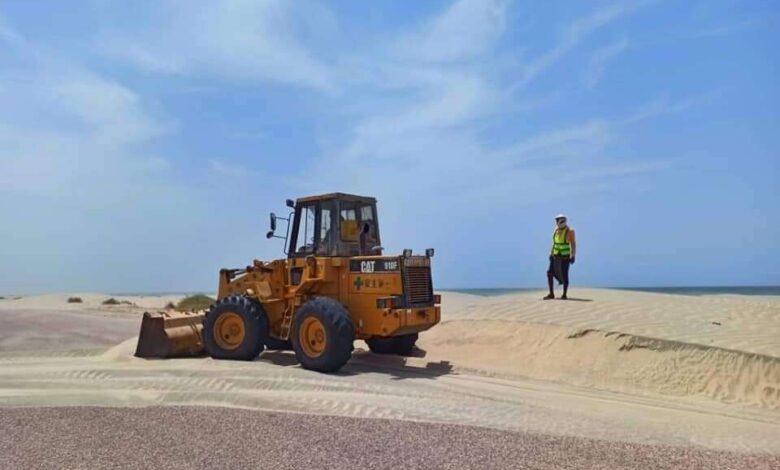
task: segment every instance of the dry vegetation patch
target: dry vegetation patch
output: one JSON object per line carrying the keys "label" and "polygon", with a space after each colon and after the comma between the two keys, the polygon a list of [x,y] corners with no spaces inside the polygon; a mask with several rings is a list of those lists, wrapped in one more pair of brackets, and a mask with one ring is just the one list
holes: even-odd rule
{"label": "dry vegetation patch", "polygon": [[196,295],[189,296],[183,299],[175,306],[176,310],[184,312],[204,310],[208,309],[216,300],[213,298],[206,295],[198,294]]}
{"label": "dry vegetation patch", "polygon": [[112,298],[107,299],[102,302],[102,305],[113,306],[123,305],[134,306],[135,304],[129,301],[124,300],[120,301],[112,297]]}

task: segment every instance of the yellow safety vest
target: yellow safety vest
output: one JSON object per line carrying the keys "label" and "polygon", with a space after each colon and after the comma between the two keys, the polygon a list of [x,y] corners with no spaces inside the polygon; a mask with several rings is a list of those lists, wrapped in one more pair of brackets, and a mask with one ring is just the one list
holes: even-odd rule
{"label": "yellow safety vest", "polygon": [[553,255],[566,257],[571,255],[571,245],[568,240],[568,234],[570,228],[566,227],[562,229],[556,229],[553,234]]}

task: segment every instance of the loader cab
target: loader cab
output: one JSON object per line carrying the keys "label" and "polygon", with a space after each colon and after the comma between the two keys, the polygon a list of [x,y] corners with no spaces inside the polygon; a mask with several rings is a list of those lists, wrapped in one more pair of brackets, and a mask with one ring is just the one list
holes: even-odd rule
{"label": "loader cab", "polygon": [[376,205],[376,200],[372,198],[339,193],[302,198],[296,201],[287,255],[291,258],[305,257],[311,255],[319,257],[347,257],[363,255],[381,255],[381,247]]}

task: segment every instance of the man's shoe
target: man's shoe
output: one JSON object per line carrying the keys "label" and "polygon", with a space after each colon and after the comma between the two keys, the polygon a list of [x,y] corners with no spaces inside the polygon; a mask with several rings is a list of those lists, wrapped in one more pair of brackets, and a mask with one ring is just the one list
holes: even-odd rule
{"label": "man's shoe", "polygon": [[568,300],[568,299],[567,295],[562,295],[561,298],[561,300]]}
{"label": "man's shoe", "polygon": [[555,296],[553,294],[549,294],[542,299],[545,300],[555,299]]}

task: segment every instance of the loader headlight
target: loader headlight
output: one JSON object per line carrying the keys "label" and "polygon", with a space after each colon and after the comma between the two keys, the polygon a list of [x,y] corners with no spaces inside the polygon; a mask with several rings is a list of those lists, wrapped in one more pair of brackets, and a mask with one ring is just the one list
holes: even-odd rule
{"label": "loader headlight", "polygon": [[435,252],[434,248],[427,248],[425,251],[426,258],[427,257],[429,258],[433,257]]}
{"label": "loader headlight", "polygon": [[404,249],[403,252],[403,257],[407,258],[412,256],[412,249]]}

